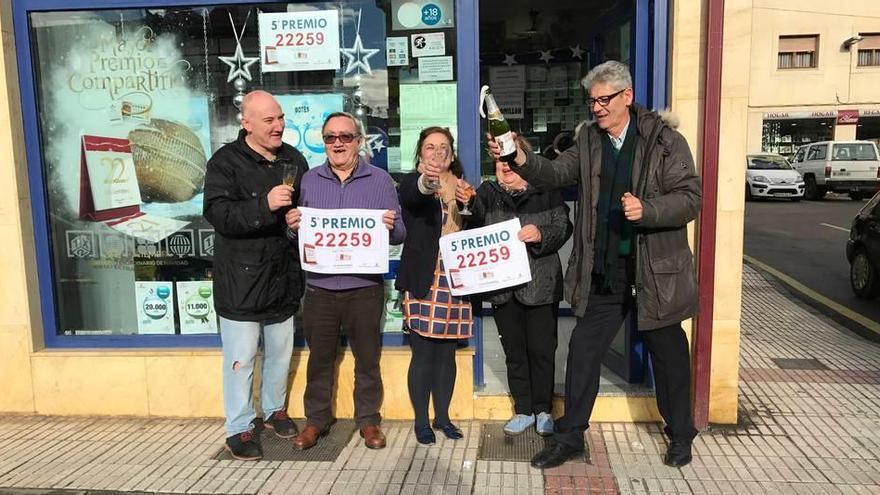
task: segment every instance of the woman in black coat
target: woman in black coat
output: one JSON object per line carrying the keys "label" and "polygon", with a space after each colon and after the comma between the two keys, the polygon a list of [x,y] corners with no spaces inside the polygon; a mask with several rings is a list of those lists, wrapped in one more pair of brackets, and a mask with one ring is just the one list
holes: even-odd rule
{"label": "woman in black coat", "polygon": [[[492,304],[506,359],[508,383],[513,397],[515,414],[503,428],[507,435],[519,435],[534,424],[539,435],[553,434],[553,419],[550,413],[553,394],[558,307],[563,297],[563,276],[558,251],[571,235],[573,227],[560,191],[538,192],[503,162],[495,161],[496,181],[486,181],[477,189],[470,226],[488,225],[516,218],[520,219],[522,227],[517,237],[526,243],[532,280],[525,284],[482,295]],[[527,141],[517,136],[517,144],[524,149],[532,149]]]}
{"label": "woman in black coat", "polygon": [[455,352],[458,342],[471,336],[472,328],[471,303],[466,299],[451,295],[446,278],[445,267],[439,253],[439,237],[462,230],[465,220],[459,213],[458,199],[466,198],[461,165],[454,153],[454,139],[447,128],[429,127],[421,132],[416,149],[415,159],[419,164],[418,170],[404,177],[399,188],[403,219],[407,232],[395,286],[402,294],[405,327],[412,352],[408,376],[408,387],[415,414],[414,429],[418,443],[431,444],[436,440],[428,419],[428,399],[433,396],[434,414],[433,427],[442,431],[448,439],[461,439],[463,434],[451,421],[448,414],[456,375]]}

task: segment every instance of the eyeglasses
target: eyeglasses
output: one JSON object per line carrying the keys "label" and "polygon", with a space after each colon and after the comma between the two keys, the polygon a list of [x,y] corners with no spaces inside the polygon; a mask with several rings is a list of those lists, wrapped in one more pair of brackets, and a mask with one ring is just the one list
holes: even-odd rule
{"label": "eyeglasses", "polygon": [[621,90],[609,95],[601,96],[593,98],[594,97],[588,97],[586,100],[588,107],[591,108],[597,103],[603,107],[607,107],[614,98],[626,90],[627,88]]}
{"label": "eyeglasses", "polygon": [[323,135],[322,138],[324,143],[329,145],[334,143],[338,139],[341,143],[346,144],[350,144],[355,138],[359,137],[359,134],[349,134],[345,134],[333,135]]}

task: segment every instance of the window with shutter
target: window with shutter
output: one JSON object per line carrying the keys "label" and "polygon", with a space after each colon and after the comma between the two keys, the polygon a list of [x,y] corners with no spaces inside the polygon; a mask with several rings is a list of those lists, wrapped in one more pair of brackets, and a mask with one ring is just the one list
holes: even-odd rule
{"label": "window with shutter", "polygon": [[779,40],[778,59],[778,69],[817,68],[818,39],[818,35],[799,35],[797,36],[780,36]]}

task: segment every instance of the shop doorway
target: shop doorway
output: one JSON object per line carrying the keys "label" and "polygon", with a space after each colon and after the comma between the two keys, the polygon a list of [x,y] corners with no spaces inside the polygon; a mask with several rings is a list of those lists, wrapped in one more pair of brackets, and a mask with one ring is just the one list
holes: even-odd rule
{"label": "shop doorway", "polygon": [[[577,125],[590,119],[580,81],[592,67],[607,60],[619,60],[631,66],[637,103],[653,107],[666,105],[667,1],[645,0],[562,0],[550,3],[533,0],[484,0],[479,3],[480,84],[489,84],[513,130],[526,138],[538,153],[551,159],[571,145]],[[634,323],[626,322],[618,334],[604,363],[601,393],[647,392],[651,379],[647,358]],[[484,305],[482,339],[478,344],[475,381],[481,393],[491,395],[508,393],[505,359],[490,305]],[[563,301],[560,312],[556,358],[556,393],[562,394],[568,343],[575,321],[570,307]],[[494,165],[482,152],[480,168],[483,180],[494,180]],[[564,267],[571,252],[570,241],[560,252]],[[572,189],[566,196],[574,216],[576,195]]]}

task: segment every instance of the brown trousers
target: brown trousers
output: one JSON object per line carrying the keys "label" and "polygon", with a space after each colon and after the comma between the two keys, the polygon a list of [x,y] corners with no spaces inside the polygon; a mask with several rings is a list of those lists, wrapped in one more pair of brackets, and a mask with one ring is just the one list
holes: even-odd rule
{"label": "brown trousers", "polygon": [[303,306],[304,335],[310,351],[307,366],[307,382],[304,398],[304,408],[308,423],[324,430],[335,421],[332,404],[340,335],[345,334],[355,359],[354,413],[357,426],[381,423],[380,411],[383,395],[383,386],[380,372],[381,336],[379,328],[384,307],[384,286],[375,285],[370,287],[339,291],[333,291],[307,285]]}

